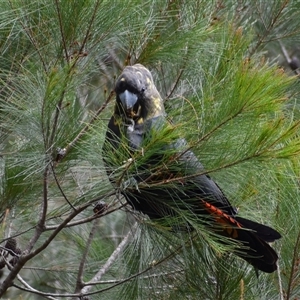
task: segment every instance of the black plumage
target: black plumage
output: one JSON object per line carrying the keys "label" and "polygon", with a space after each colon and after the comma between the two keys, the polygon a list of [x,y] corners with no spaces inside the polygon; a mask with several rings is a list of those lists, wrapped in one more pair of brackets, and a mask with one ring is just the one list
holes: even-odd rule
{"label": "black plumage", "polygon": [[[167,121],[163,101],[154,84],[152,76],[149,70],[140,64],[135,65],[126,67],[117,80],[115,88],[116,100],[114,113],[109,122],[104,147],[104,158],[110,179],[115,185],[119,186],[128,202],[134,209],[147,215],[152,219],[161,219],[180,216],[180,223],[192,218],[207,225],[217,234],[228,237],[238,242],[235,253],[247,261],[259,270],[270,273],[277,269],[276,264],[278,257],[274,250],[268,243],[280,238],[281,236],[277,231],[265,225],[237,216],[237,211],[230,203],[220,188],[209,176],[204,173],[204,168],[195,155],[189,148],[185,140],[181,138],[173,137],[174,126]],[[117,161],[111,157],[118,157]],[[116,172],[121,168],[121,173]]]}

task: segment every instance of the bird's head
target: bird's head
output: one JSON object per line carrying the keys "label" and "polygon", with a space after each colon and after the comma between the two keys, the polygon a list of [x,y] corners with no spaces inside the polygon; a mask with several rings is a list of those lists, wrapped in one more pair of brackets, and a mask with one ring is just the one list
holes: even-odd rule
{"label": "bird's head", "polygon": [[126,120],[133,120],[135,124],[143,123],[145,120],[165,114],[164,109],[163,101],[154,84],[152,76],[149,70],[140,64],[134,64],[136,65],[126,67],[117,80],[115,88],[116,96],[116,104],[115,113]]}

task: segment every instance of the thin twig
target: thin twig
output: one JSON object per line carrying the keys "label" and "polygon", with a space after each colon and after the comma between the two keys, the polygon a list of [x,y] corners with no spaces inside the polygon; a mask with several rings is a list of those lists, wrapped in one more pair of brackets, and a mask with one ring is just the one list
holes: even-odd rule
{"label": "thin twig", "polygon": [[175,90],[178,85],[179,82],[181,77],[182,77],[182,75],[184,71],[184,70],[185,69],[181,68],[174,83],[170,89],[167,93],[165,101],[169,100],[171,96]]}
{"label": "thin twig", "polygon": [[123,250],[127,244],[129,240],[129,238],[134,234],[136,227],[137,229],[137,224],[135,224],[132,230],[128,232],[128,233],[124,238],[122,241],[114,251],[106,262],[103,266],[91,280],[84,285],[86,285],[81,291],[82,294],[86,294],[91,289],[91,285],[89,284],[92,284],[97,281],[101,281],[100,280],[102,277],[107,271]]}
{"label": "thin twig", "polygon": [[90,204],[86,204],[78,208],[69,215],[53,232],[40,247],[35,250],[27,255],[25,257],[29,259],[37,255],[38,254],[47,247],[50,243],[62,229],[66,228],[65,227],[69,222],[71,220],[75,217],[81,212],[85,210],[89,205]]}
{"label": "thin twig", "polygon": [[279,41],[279,45],[280,43],[281,50],[288,64],[290,64],[291,60],[291,59],[286,49],[280,39]]}
{"label": "thin twig", "polygon": [[[286,49],[281,41],[279,39],[279,45],[280,43],[281,50],[285,58],[287,63],[288,63],[291,68],[293,61],[290,57]],[[293,69],[294,72],[298,75],[300,75],[300,70],[298,69]]]}
{"label": "thin twig", "polygon": [[[289,0],[285,0],[282,4],[277,13],[276,13],[274,17],[273,15],[270,23],[268,26],[262,21],[264,20],[262,16],[260,19],[264,25],[265,29],[265,32],[260,36],[258,41],[254,47],[252,49],[249,54],[250,58],[253,55],[260,46],[262,44],[266,42],[266,38],[271,32],[278,20],[281,14],[284,9],[288,4]],[[260,14],[265,16],[265,12],[259,12],[262,13]]]}
{"label": "thin twig", "polygon": [[[65,228],[67,228],[79,225],[84,224],[99,218],[103,217],[116,211],[121,209],[122,208],[128,204],[126,203],[115,208],[105,212],[99,215],[97,214],[95,214],[89,217],[81,219],[77,221],[71,222],[65,225]],[[50,225],[52,226],[47,226],[45,229],[45,231],[49,231],[54,230],[60,225]]]}
{"label": "thin twig", "polygon": [[[94,219],[99,217],[101,217],[97,215],[93,215],[93,216],[78,220],[78,221],[71,222],[65,225],[65,228],[74,226],[86,223],[93,220]],[[0,243],[2,243],[6,241],[11,238],[15,238],[24,234],[36,228],[36,226],[32,226],[20,232],[14,234],[9,237],[6,238],[1,240]],[[102,197],[97,197],[85,203],[88,206],[92,204],[97,201],[99,201],[107,197],[109,197],[115,195],[116,191],[111,191],[110,193],[100,196]],[[114,209],[105,212],[100,216],[102,217],[103,216],[111,213],[122,208],[128,204],[126,203],[125,203]],[[44,229],[44,231],[50,231],[55,230],[61,225],[51,225],[47,226],[47,224]],[[58,217],[62,217],[62,215],[57,216],[53,217],[47,219],[47,221],[54,219]],[[113,203],[111,207],[114,205]]]}
{"label": "thin twig", "polygon": [[[285,300],[284,297],[284,293],[282,285],[281,272],[280,268],[280,264],[278,262],[277,264],[277,272],[278,280],[279,288],[279,292],[280,300]],[[278,252],[278,256],[280,257],[280,252]]]}
{"label": "thin twig", "polygon": [[82,53],[89,37],[90,35],[91,30],[92,26],[97,14],[98,9],[100,4],[100,0],[98,0],[95,5],[94,7],[92,16],[89,22],[89,26],[88,27],[83,41],[81,47],[79,51],[79,53]]}
{"label": "thin twig", "polygon": [[[83,296],[81,294],[63,293],[58,293],[42,292],[35,289],[25,288],[14,283],[10,286],[12,286],[20,290],[31,293],[38,295],[40,295],[46,297],[64,297],[68,298],[75,297],[79,297]],[[57,298],[53,298],[51,299],[55,299]]]}
{"label": "thin twig", "polygon": [[74,290],[75,293],[80,292],[84,285],[83,282],[83,274],[86,261],[88,253],[89,253],[90,247],[94,237],[94,235],[96,231],[99,224],[99,217],[98,219],[94,220],[93,225],[90,232],[88,239],[85,245],[85,249],[82,255],[82,257],[79,266],[76,283],[75,292]]}
{"label": "thin twig", "polygon": [[51,164],[51,168],[56,184],[60,191],[62,195],[66,201],[73,210],[75,210],[75,208],[72,204],[68,199],[63,190],[60,184],[56,175],[56,173],[52,163]]}
{"label": "thin twig", "polygon": [[[169,272],[162,272],[157,274],[153,274],[139,277],[142,279],[147,279],[159,277],[165,276],[176,275],[179,273],[182,273],[186,271],[182,269],[178,270],[177,270]],[[104,280],[100,281],[97,281],[89,284],[92,285],[111,284],[115,284],[120,282],[124,280]]]}
{"label": "thin twig", "polygon": [[[29,289],[31,293],[36,293],[34,294],[41,292],[37,290],[32,287],[18,274],[17,277],[20,282],[28,289]],[[45,295],[45,297],[52,300],[56,300],[57,299],[49,295]]]}
{"label": "thin twig", "polygon": [[62,42],[63,46],[63,49],[65,53],[66,61],[69,61],[68,51],[66,43],[66,39],[64,33],[62,21],[62,18],[60,10],[59,3],[61,1],[55,0],[55,5],[57,12],[58,19],[59,23],[59,27],[61,35]]}
{"label": "thin twig", "polygon": [[40,217],[37,224],[35,228],[36,229],[34,234],[30,240],[26,248],[26,253],[30,253],[30,252],[41,235],[43,233],[45,225],[46,218],[48,207],[48,180],[49,170],[49,166],[48,164],[45,168],[43,175],[43,202],[41,206],[41,210]]}

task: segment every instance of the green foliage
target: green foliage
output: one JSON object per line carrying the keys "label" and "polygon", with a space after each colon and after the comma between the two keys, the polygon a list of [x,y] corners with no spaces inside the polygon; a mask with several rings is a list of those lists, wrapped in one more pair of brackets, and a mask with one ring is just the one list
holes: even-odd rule
{"label": "green foliage", "polygon": [[[79,0],[75,1],[25,0],[0,1],[0,179],[1,251],[9,238],[15,238],[22,254],[16,265],[2,267],[0,291],[1,298],[42,299],[62,299],[90,295],[91,299],[171,299],[178,297],[189,299],[276,299],[293,299],[299,295],[299,250],[300,246],[299,219],[299,120],[298,79],[279,66],[289,67],[282,53],[286,46],[289,51],[299,39],[299,1],[154,1],[121,1]],[[151,222],[144,216],[132,211],[120,194],[121,183],[129,179],[136,169],[178,137],[184,137],[205,167],[205,171],[215,179],[241,215],[274,227],[282,233],[283,238],[274,245],[279,254],[278,273],[257,275],[252,267],[228,252],[232,245],[225,245],[200,222],[191,215],[181,213],[180,218],[195,223],[196,232],[172,231],[170,226],[179,220],[168,219],[163,222]],[[136,153],[132,163],[128,162],[129,149],[124,145],[119,154],[107,157],[116,167],[113,175],[121,179],[116,190],[110,184],[103,165],[102,148],[108,120],[113,110],[113,88],[115,80],[125,65],[140,62],[151,70],[156,85],[164,100],[168,116],[175,125],[153,134],[151,140],[146,141],[143,152]],[[99,200],[105,201],[102,215],[92,210]],[[166,161],[174,154],[171,149],[165,156]],[[12,259],[1,254],[0,262]],[[129,182],[128,189],[137,187]],[[152,171],[160,169],[158,164]]]}

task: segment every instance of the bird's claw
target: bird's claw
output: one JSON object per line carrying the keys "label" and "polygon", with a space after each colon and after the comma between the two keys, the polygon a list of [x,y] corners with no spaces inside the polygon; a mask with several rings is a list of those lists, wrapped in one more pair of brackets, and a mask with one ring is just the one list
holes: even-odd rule
{"label": "bird's claw", "polygon": [[131,124],[126,124],[127,128],[127,131],[130,133],[134,131],[134,129],[135,123],[133,119],[127,118],[126,117],[126,121],[129,121],[130,123]]}

